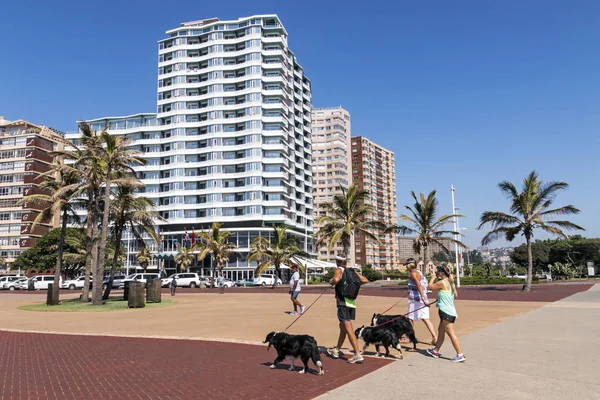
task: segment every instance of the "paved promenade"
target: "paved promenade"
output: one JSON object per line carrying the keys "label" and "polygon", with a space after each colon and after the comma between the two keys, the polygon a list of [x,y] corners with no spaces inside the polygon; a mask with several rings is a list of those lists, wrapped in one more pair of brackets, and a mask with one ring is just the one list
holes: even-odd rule
{"label": "paved promenade", "polygon": [[600,284],[588,290],[532,311],[481,329],[460,338],[463,349],[468,359],[466,363],[457,365],[447,361],[455,355],[450,343],[445,343],[441,351],[445,359],[435,359],[426,356],[409,358],[406,362],[398,361],[378,371],[322,396],[320,400],[339,399],[396,399],[410,396],[416,390],[426,398],[442,397],[446,399],[476,400],[507,399],[574,399],[579,400],[600,399],[600,369],[598,361],[598,349],[600,345]]}

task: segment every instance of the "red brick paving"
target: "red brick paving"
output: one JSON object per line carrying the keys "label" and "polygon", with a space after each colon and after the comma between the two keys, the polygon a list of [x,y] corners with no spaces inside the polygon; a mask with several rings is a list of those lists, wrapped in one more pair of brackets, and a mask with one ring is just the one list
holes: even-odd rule
{"label": "red brick paving", "polygon": [[[553,302],[567,297],[579,292],[587,291],[594,284],[582,283],[545,283],[533,285],[531,292],[525,293],[521,291],[522,285],[495,285],[473,286],[464,286],[459,289],[459,300],[501,301],[551,302]],[[407,286],[388,284],[381,286],[368,286],[363,288],[361,295],[370,296],[393,297],[407,297]],[[288,289],[285,285],[274,290],[268,287],[226,288],[226,292],[239,293],[287,293]],[[198,293],[202,290],[202,293],[219,293],[218,289],[198,289],[178,288],[176,293]],[[325,290],[325,286],[314,286],[308,287],[304,286],[301,290],[305,293],[320,294]],[[4,291],[0,293],[13,294],[40,294],[46,291]],[[61,290],[60,294],[70,294],[79,293],[78,291]],[[121,295],[123,290],[113,290],[110,294]],[[163,287],[162,292],[167,295],[171,290]]]}
{"label": "red brick paving", "polygon": [[274,349],[267,351],[266,347],[241,344],[180,340],[108,337],[4,332],[0,330],[0,399],[80,399],[84,398],[107,399],[273,399],[282,398],[296,400],[313,398],[387,365],[391,360],[367,358],[363,365],[351,365],[343,360],[333,360],[323,356],[325,376],[303,375],[286,370],[289,365],[285,360],[276,371],[268,367],[275,357]]}

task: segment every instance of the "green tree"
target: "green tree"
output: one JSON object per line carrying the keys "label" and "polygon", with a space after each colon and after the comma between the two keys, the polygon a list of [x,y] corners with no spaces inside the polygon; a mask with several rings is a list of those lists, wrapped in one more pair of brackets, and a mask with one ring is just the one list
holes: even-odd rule
{"label": "green tree", "polygon": [[[273,239],[270,241],[267,237],[261,236],[257,237],[252,241],[248,258],[249,262],[257,261],[258,265],[254,272],[255,277],[265,272],[268,268],[273,267],[277,277],[281,279],[281,264],[290,265],[296,257],[308,256],[301,248],[299,240],[294,236],[288,234],[288,227],[282,226],[273,226],[274,232]],[[277,280],[274,281],[273,288],[277,286]],[[301,264],[299,267],[301,273],[303,268]]]}
{"label": "green tree", "polygon": [[142,245],[139,251],[136,255],[136,259],[138,263],[145,273],[151,261],[151,253],[149,247],[142,242]]}
{"label": "green tree", "polygon": [[438,252],[434,253],[432,257],[431,257],[433,261],[440,262],[449,262],[450,260],[449,255],[443,252]]}
{"label": "green tree", "polygon": [[156,213],[154,203],[148,198],[139,196],[134,193],[136,188],[142,185],[133,181],[125,181],[117,185],[115,189],[115,195],[111,202],[111,215],[113,235],[116,248],[113,255],[109,278],[103,297],[104,301],[109,298],[110,293],[121,255],[122,239],[123,234],[127,227],[132,235],[140,242],[144,241],[144,233],[149,237],[158,245],[159,239],[155,229],[155,220],[165,220]]}
{"label": "green tree", "polygon": [[57,257],[55,260],[55,269],[51,300],[51,305],[59,305],[59,287],[63,263],[64,244],[67,226],[70,216],[78,217],[74,209],[78,200],[76,195],[78,180],[75,174],[61,171],[62,161],[58,160],[48,172],[41,175],[42,180],[37,187],[46,193],[27,195],[21,199],[17,204],[29,203],[43,207],[43,208],[32,223],[31,230],[44,221],[49,221],[55,216],[59,216],[61,222],[60,229],[57,253]]}
{"label": "green tree", "polygon": [[[543,271],[549,263],[549,259],[550,247],[548,243],[544,241],[536,241],[531,244],[531,250],[533,270],[534,273]],[[529,257],[528,248],[526,244],[515,247],[510,255],[511,261],[520,267],[527,269],[529,262]]]}
{"label": "green tree", "polygon": [[203,260],[210,255],[211,257],[211,276],[213,277],[211,285],[214,289],[215,285],[216,277],[215,273],[218,268],[221,271],[229,259],[229,257],[235,254],[236,245],[228,240],[232,233],[221,229],[221,223],[214,222],[209,232],[198,232],[198,240],[194,246],[192,246],[192,251],[199,251],[198,259]]}
{"label": "green tree", "polygon": [[[31,269],[41,273],[51,270],[56,264],[58,256],[59,241],[61,234],[61,229],[57,228],[50,231],[36,241],[34,246],[21,253],[15,260],[12,267],[24,271]],[[68,277],[75,276],[85,263],[84,259],[71,259],[69,255],[81,251],[79,241],[75,243],[70,239],[85,237],[85,233],[82,229],[76,228],[66,228],[63,250],[63,268],[64,274]]]}
{"label": "green tree", "polygon": [[[111,196],[113,193],[113,184],[122,185],[126,182],[130,184],[135,173],[132,166],[139,165],[143,165],[145,161],[140,156],[141,152],[127,148],[133,142],[123,136],[110,135],[107,131],[102,131],[100,135],[101,146],[95,149],[100,162],[104,167],[104,207],[100,235],[100,241],[98,249],[98,264],[94,276],[94,282],[99,283],[93,286],[92,301],[93,305],[103,305],[102,290],[102,284],[104,273],[104,261],[106,257],[106,248],[108,235],[110,228],[109,222],[110,212]],[[128,174],[132,175],[129,177],[125,176]]]}
{"label": "green tree", "polygon": [[189,273],[189,268],[194,260],[194,256],[193,252],[189,249],[185,247],[181,246],[178,252],[174,258],[175,263],[179,269],[180,272],[184,272],[185,269]]}
{"label": "green tree", "polygon": [[347,258],[355,234],[360,232],[365,236],[381,243],[374,232],[386,229],[386,225],[371,218],[377,212],[373,206],[366,204],[369,195],[367,191],[359,190],[354,183],[347,189],[340,187],[342,193],[334,196],[332,202],[323,204],[322,207],[327,214],[318,218],[317,223],[320,227],[316,243],[317,247],[327,243],[329,251],[337,243],[341,243],[344,254]]}
{"label": "green tree", "polygon": [[[438,245],[442,252],[448,255],[451,254],[451,250],[445,246],[444,240],[447,240],[463,248],[467,247],[459,240],[454,239],[453,236],[460,236],[456,231],[443,229],[446,225],[452,223],[455,218],[463,217],[463,215],[456,214],[444,215],[437,218],[439,203],[436,197],[436,192],[434,189],[426,196],[421,192],[418,198],[414,191],[410,191],[415,203],[411,206],[404,206],[410,213],[410,215],[402,214],[398,217],[402,221],[408,222],[412,227],[405,225],[397,225],[389,228],[388,230],[395,230],[402,235],[416,235],[412,246],[415,253],[423,255],[424,264],[423,269],[428,262],[428,248],[433,244]],[[425,269],[421,272],[425,273]]]}
{"label": "green tree", "polygon": [[479,230],[487,225],[491,225],[491,231],[486,234],[481,241],[482,245],[486,245],[501,237],[510,242],[518,235],[524,235],[526,243],[528,255],[527,280],[523,291],[530,291],[533,277],[533,265],[532,242],[534,231],[538,229],[566,239],[568,237],[562,230],[583,230],[585,229],[569,221],[563,220],[552,220],[553,217],[576,214],[581,211],[571,205],[555,208],[551,208],[558,192],[568,188],[568,183],[557,181],[542,183],[537,172],[533,170],[524,180],[521,192],[510,182],[504,181],[498,185],[502,193],[508,197],[510,202],[510,213],[485,211],[481,216]]}

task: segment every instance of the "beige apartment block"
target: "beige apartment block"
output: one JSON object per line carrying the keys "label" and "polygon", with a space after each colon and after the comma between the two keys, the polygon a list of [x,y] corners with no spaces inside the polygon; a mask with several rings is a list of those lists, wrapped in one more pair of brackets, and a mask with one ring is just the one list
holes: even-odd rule
{"label": "beige apartment block", "polygon": [[[408,258],[422,259],[423,254],[419,254],[414,251],[413,246],[415,236],[397,236],[398,246],[398,252],[399,250],[398,258],[401,260],[405,260]],[[446,252],[443,247],[438,244],[434,243],[429,246],[427,250],[427,257],[429,261],[433,255],[439,252]],[[437,240],[442,243],[445,248],[451,251],[454,251],[454,245],[450,238],[445,237],[441,237]]]}
{"label": "beige apartment block", "polygon": [[[322,204],[332,202],[334,196],[341,193],[341,187],[348,188],[350,180],[350,154],[351,120],[350,113],[341,107],[334,107],[313,108],[311,115],[313,138],[312,150],[313,154],[313,171],[315,215],[315,222],[320,216],[327,215]],[[341,245],[335,245],[330,251],[327,246],[322,246],[316,250],[319,259],[327,261],[334,261],[336,255],[344,253]],[[349,256],[349,265],[354,265],[354,252],[352,247]],[[317,236],[319,227],[316,223],[315,228]]]}
{"label": "beige apartment block", "polygon": [[[397,220],[396,195],[395,160],[394,153],[364,137],[359,136],[351,138],[351,145],[352,149],[351,156],[352,179],[358,188],[369,192],[369,203],[377,210],[373,218],[387,225],[396,224]],[[386,234],[380,231],[376,233],[379,241],[357,234],[355,238],[355,252],[356,264],[365,265],[370,263],[374,269],[399,269],[397,240],[396,233]]]}
{"label": "beige apartment block", "polygon": [[33,124],[22,120],[9,121],[0,116],[0,255],[5,261],[4,269],[10,270],[10,266],[21,253],[34,245],[36,241],[50,230],[58,225],[58,217],[43,222],[33,227],[32,223],[44,206],[39,204],[17,203],[25,196],[44,193],[38,186],[40,174],[48,171],[51,167],[53,159],[50,152],[62,146],[62,140],[59,132],[47,127]]}

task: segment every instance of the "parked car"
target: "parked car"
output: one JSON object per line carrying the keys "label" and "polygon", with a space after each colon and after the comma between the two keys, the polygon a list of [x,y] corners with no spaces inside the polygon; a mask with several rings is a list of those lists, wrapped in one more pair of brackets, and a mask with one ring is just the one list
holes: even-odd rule
{"label": "parked car", "polygon": [[236,286],[241,287],[245,285],[246,287],[253,286],[260,286],[260,284],[256,283],[254,280],[250,279],[242,279],[235,282],[235,284]]}
{"label": "parked car", "polygon": [[5,289],[5,285],[9,284],[7,283],[13,282],[21,278],[22,277],[14,276],[2,276],[4,277],[0,277],[0,289]]}
{"label": "parked car", "polygon": [[[5,283],[3,287],[3,289],[12,291],[16,290],[27,289],[27,285],[28,279],[25,277],[20,277],[19,279]],[[24,285],[24,288],[21,286]]]}
{"label": "parked car", "polygon": [[210,277],[200,277],[200,283],[204,283],[206,287],[211,286],[212,278]]}
{"label": "parked car", "polygon": [[278,286],[282,284],[282,280],[279,278],[274,277],[276,276],[273,274],[262,274],[259,276],[254,278],[254,282],[255,282],[260,285],[264,286],[269,285],[273,285],[275,281],[275,279],[277,279],[277,281],[276,285]]}
{"label": "parked car", "polygon": [[126,282],[141,282],[145,285],[148,279],[159,279],[159,274],[157,273],[134,273],[136,274],[131,274],[126,277],[123,280],[120,285],[119,288],[123,288],[124,287]]}
{"label": "parked car", "polygon": [[[37,291],[37,289],[46,290],[48,289],[48,285],[53,283],[54,279],[54,275],[38,275],[31,278],[30,278],[34,283],[34,287]],[[59,286],[60,288],[63,282],[62,277],[61,276],[59,279]]]}
{"label": "parked car", "polygon": [[[115,289],[123,286],[123,281],[126,277],[126,275],[115,275],[113,279],[112,289]],[[108,277],[104,279],[103,284],[103,289],[104,291],[107,287],[109,281]]]}
{"label": "parked car", "polygon": [[186,287],[195,288],[199,286],[201,279],[197,273],[177,273],[179,274],[174,274],[166,278],[161,279],[161,287],[169,287],[170,284],[173,278],[175,278],[178,287]]}
{"label": "parked car", "polygon": [[81,289],[84,287],[85,280],[85,276],[81,276],[74,279],[66,280],[61,283],[60,286],[61,289],[66,289],[70,290]]}
{"label": "parked car", "polygon": [[224,284],[224,287],[226,287],[230,288],[234,286],[235,285],[233,281],[226,279],[223,284]]}

